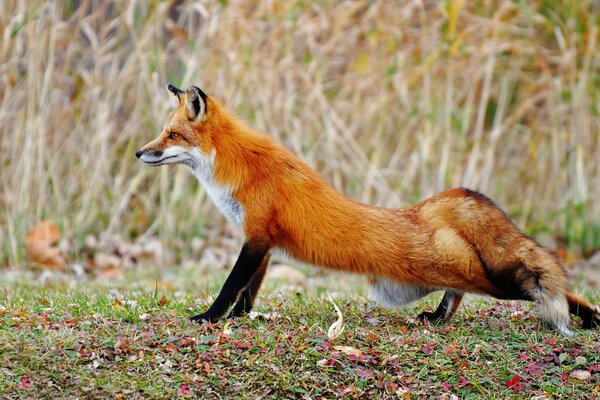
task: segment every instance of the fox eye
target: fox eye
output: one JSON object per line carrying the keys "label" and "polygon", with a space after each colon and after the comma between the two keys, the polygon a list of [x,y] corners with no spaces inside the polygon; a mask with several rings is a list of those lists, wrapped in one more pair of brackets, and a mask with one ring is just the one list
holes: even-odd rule
{"label": "fox eye", "polygon": [[169,134],[168,138],[170,139],[174,139],[176,138],[178,134],[173,132]]}

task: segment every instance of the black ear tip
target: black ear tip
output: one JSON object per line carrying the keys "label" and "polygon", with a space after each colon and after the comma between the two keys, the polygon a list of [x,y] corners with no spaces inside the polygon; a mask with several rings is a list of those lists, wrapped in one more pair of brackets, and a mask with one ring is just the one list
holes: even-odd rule
{"label": "black ear tip", "polygon": [[176,87],[170,83],[167,83],[166,86],[167,89],[171,92],[177,95],[178,95],[184,92],[180,89]]}

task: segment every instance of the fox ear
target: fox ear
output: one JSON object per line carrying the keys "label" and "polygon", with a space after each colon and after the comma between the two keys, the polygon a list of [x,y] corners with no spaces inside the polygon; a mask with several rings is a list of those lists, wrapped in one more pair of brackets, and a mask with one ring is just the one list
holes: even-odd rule
{"label": "fox ear", "polygon": [[208,96],[199,88],[195,86],[191,86],[186,92],[186,98],[185,103],[188,113],[188,118],[191,120],[200,120],[206,115],[207,107],[206,101]]}
{"label": "fox ear", "polygon": [[182,90],[176,87],[170,83],[167,83],[166,86],[167,89],[177,100],[179,104],[181,101],[181,94],[182,96],[185,92]]}

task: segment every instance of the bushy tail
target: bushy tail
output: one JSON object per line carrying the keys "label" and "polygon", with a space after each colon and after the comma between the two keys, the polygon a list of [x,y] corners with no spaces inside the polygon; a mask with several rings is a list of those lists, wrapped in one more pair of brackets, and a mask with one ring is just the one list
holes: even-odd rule
{"label": "bushy tail", "polygon": [[592,305],[582,298],[578,296],[569,293],[565,296],[569,305],[569,312],[574,315],[579,316],[582,320],[582,328],[589,329],[600,327],[600,311],[597,306]]}
{"label": "bushy tail", "polygon": [[545,323],[560,332],[566,334],[571,333],[570,328],[569,305],[567,297],[568,283],[565,269],[558,258],[552,253],[527,237],[522,243],[517,253],[523,267],[520,271],[522,277],[521,284],[524,291],[529,294],[534,301],[539,304],[539,311]]}
{"label": "bushy tail", "polygon": [[529,279],[528,289],[535,301],[539,303],[542,316],[545,321],[560,331],[568,331],[569,318],[568,313],[578,316],[582,319],[582,328],[589,329],[600,327],[600,309],[592,305],[584,299],[568,292],[568,286],[565,269],[558,258],[552,253],[531,241],[523,246],[519,254],[526,268],[534,279]]}

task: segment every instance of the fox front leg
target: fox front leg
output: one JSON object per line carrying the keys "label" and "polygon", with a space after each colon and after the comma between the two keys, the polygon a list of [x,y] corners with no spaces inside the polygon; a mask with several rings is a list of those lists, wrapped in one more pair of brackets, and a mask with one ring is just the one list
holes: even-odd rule
{"label": "fox front leg", "polygon": [[214,302],[206,312],[191,317],[190,319],[197,322],[207,321],[214,322],[218,321],[227,311],[249,285],[253,277],[257,273],[269,251],[268,247],[254,244],[247,241],[243,246],[239,256],[232,270],[219,294]]}
{"label": "fox front leg", "polygon": [[270,255],[266,255],[264,258],[262,263],[258,270],[254,274],[246,288],[242,291],[237,301],[234,305],[232,310],[228,316],[228,318],[232,318],[239,317],[250,312],[252,308],[258,292],[260,288],[270,260]]}

